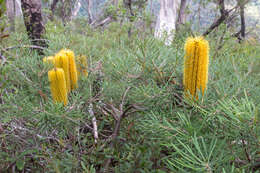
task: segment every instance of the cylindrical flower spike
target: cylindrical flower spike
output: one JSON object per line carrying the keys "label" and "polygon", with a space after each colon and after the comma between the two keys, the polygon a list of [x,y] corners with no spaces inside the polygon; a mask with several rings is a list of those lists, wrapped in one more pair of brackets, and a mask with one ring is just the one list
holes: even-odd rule
{"label": "cylindrical flower spike", "polygon": [[68,57],[69,65],[70,80],[70,84],[71,90],[73,90],[77,88],[78,86],[78,77],[76,65],[74,52],[70,50],[66,49],[62,51],[64,52],[63,53]]}
{"label": "cylindrical flower spike", "polygon": [[51,91],[54,103],[55,102],[63,102],[65,106],[68,102],[67,96],[67,92],[65,76],[64,70],[61,68],[54,68],[48,72],[48,76],[50,83]]}
{"label": "cylindrical flower spike", "polygon": [[77,60],[77,69],[79,76],[80,74],[83,75],[84,77],[88,77],[88,70],[87,72],[88,66],[87,57],[83,55],[80,55],[78,56],[76,62]]}
{"label": "cylindrical flower spike", "polygon": [[206,87],[208,79],[208,75],[209,53],[209,45],[207,40],[206,40],[202,37],[197,37],[193,38],[189,37],[186,41],[185,46],[184,69],[184,73],[183,82],[185,91],[185,95],[188,95],[188,93],[192,96],[198,98],[198,92],[201,91],[203,96],[206,89]]}
{"label": "cylindrical flower spike", "polygon": [[44,57],[43,60],[44,63],[53,64],[54,64],[54,57],[52,56],[47,56],[49,57]]}
{"label": "cylindrical flower spike", "polygon": [[62,68],[64,70],[66,82],[66,86],[68,93],[71,91],[71,86],[70,88],[71,84],[70,77],[69,60],[68,57],[62,52],[60,52],[56,54],[54,59],[55,67],[58,68]]}

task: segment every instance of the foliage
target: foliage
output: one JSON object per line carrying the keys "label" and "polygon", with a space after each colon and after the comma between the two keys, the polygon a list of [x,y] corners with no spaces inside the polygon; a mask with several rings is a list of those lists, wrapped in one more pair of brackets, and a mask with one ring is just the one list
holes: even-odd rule
{"label": "foliage", "polygon": [[[74,51],[76,55],[85,55],[89,61],[88,78],[80,77],[79,87],[70,94],[68,105],[64,107],[62,104],[53,104],[47,74],[50,67],[43,64],[42,59],[32,49],[22,48],[12,49],[5,53],[7,61],[0,66],[0,149],[0,170],[6,171],[15,170],[15,172],[101,172],[107,159],[111,158],[110,170],[116,172],[244,172],[257,171],[256,166],[259,162],[259,126],[260,74],[259,67],[260,61],[259,56],[260,48],[258,43],[253,44],[246,42],[239,45],[227,32],[224,36],[223,48],[219,49],[217,36],[223,31],[217,31],[207,38],[210,45],[210,59],[208,89],[204,96],[202,101],[188,101],[182,98],[182,78],[183,72],[184,42],[188,33],[180,33],[175,39],[171,46],[165,46],[163,42],[156,40],[147,31],[143,31],[133,28],[133,35],[128,39],[128,26],[113,23],[105,30],[93,30],[82,22],[75,22],[70,25],[64,26],[60,23],[52,23],[48,22],[46,30],[46,37],[49,41],[49,48],[45,50],[46,56],[52,55],[62,48],[68,48]],[[104,112],[101,108],[105,105],[112,105],[116,108],[120,107],[122,97],[127,87],[131,87],[125,98],[123,110],[130,106],[134,106],[141,109],[122,120],[121,124],[120,133],[113,142],[114,147],[110,147],[110,138],[116,123],[111,113]],[[99,138],[96,144],[92,131],[92,115],[87,111],[89,103],[94,100],[91,88],[97,79],[95,67],[102,62],[103,81],[101,85],[103,91],[99,97],[100,102],[94,102],[94,111],[97,121]],[[14,34],[6,41],[7,46],[13,46],[18,42],[22,45],[30,44],[23,30],[18,34]]]}

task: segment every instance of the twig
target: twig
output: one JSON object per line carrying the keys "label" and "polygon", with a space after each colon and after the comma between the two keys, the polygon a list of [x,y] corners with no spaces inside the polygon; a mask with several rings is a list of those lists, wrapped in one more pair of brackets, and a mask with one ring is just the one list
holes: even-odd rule
{"label": "twig", "polygon": [[93,111],[93,104],[91,103],[90,102],[88,111],[89,113],[92,118],[93,130],[94,140],[96,144],[98,140],[98,134],[97,125],[97,121]]}
{"label": "twig", "polygon": [[6,51],[11,49],[20,48],[28,48],[39,49],[43,50],[47,49],[47,48],[39,46],[31,45],[17,45],[19,46],[14,46],[8,47],[3,49],[3,51]]}

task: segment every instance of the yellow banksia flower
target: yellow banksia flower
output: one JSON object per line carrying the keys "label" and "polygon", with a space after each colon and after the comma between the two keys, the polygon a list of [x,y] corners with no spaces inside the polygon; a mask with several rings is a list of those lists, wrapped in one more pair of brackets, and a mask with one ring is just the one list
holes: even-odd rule
{"label": "yellow banksia flower", "polygon": [[209,53],[209,45],[207,40],[206,40],[202,37],[190,37],[186,39],[184,50],[185,48],[184,66],[184,70],[183,83],[186,97],[189,94],[197,99],[198,99],[198,93],[200,90],[203,96],[206,89],[208,79],[208,75]]}
{"label": "yellow banksia flower", "polygon": [[49,57],[44,57],[43,60],[44,63],[50,64],[54,64],[54,57],[52,56],[47,56]]}
{"label": "yellow banksia flower", "polygon": [[64,70],[66,82],[66,86],[68,93],[71,91],[70,77],[69,64],[69,60],[67,56],[62,52],[60,52],[56,54],[54,58],[54,63],[56,68],[62,68]]}
{"label": "yellow banksia flower", "polygon": [[67,93],[66,83],[64,70],[61,68],[55,68],[49,71],[48,72],[48,77],[50,82],[50,86],[53,100],[55,102],[62,103],[62,101],[64,105],[67,105],[68,102]]}
{"label": "yellow banksia flower", "polygon": [[78,77],[76,65],[74,52],[70,50],[66,49],[62,51],[64,52],[63,53],[67,56],[69,64],[70,84],[71,90],[73,90],[77,88],[78,86]]}
{"label": "yellow banksia flower", "polygon": [[84,76],[84,77],[88,77],[88,70],[87,72],[88,66],[87,57],[84,55],[79,55],[77,58],[77,68],[78,74]]}

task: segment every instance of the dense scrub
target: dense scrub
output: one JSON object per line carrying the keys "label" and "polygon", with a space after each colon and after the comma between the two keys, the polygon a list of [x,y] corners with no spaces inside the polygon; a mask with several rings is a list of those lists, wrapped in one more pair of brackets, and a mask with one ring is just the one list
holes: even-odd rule
{"label": "dense scrub", "polygon": [[[218,35],[221,31],[217,31],[207,38],[210,44],[210,57],[208,89],[206,95],[198,101],[189,101],[182,98],[182,86],[184,42],[189,33],[180,33],[175,39],[171,46],[166,46],[160,41],[154,39],[152,34],[135,30],[130,39],[127,34],[128,26],[120,26],[114,23],[104,30],[91,30],[82,21],[64,27],[58,24],[48,23],[46,36],[50,47],[45,50],[46,55],[52,55],[64,48],[68,48],[74,51],[76,55],[82,54],[88,56],[89,70],[89,77],[85,78],[81,76],[78,89],[70,94],[69,103],[65,108],[62,104],[53,104],[51,97],[47,74],[50,67],[42,62],[42,57],[38,56],[36,52],[25,46],[30,44],[23,29],[5,39],[0,49],[12,46],[21,46],[1,52],[6,56],[7,62],[1,61],[0,73],[0,172],[14,171],[27,172],[101,172],[109,159],[109,169],[113,172],[242,172],[258,171],[260,160],[260,116],[259,112],[260,102],[260,48],[258,43],[246,41],[240,44],[226,33],[224,37],[224,44],[219,46]],[[116,138],[111,140],[111,136],[118,121],[112,116],[114,107],[120,111],[129,111],[122,120],[120,128],[120,133]],[[92,118],[88,111],[90,102],[94,104],[94,113],[97,120],[99,139],[95,142],[92,131]],[[101,90],[98,99],[93,98],[92,88],[97,78],[96,71],[102,71]],[[113,110],[111,114],[103,109]]]}

